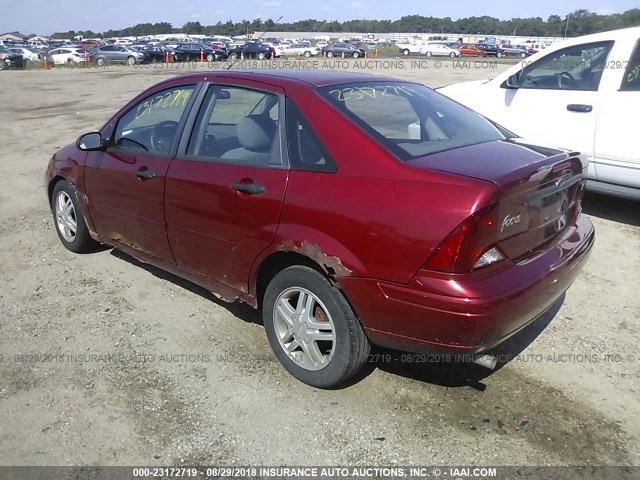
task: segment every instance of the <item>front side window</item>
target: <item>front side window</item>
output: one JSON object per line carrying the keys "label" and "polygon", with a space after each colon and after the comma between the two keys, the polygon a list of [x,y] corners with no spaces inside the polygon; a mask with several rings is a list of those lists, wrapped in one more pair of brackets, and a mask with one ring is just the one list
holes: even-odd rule
{"label": "front side window", "polygon": [[187,155],[203,159],[218,160],[231,163],[263,165],[281,165],[279,125],[280,97],[272,93],[246,88],[211,85],[199,112],[187,150]]}
{"label": "front side window", "polygon": [[178,125],[192,96],[195,85],[183,85],[160,91],[146,98],[133,107],[119,119],[110,146],[120,150],[132,150],[138,153],[147,152],[153,154],[168,155],[178,130]]}
{"label": "front side window", "polygon": [[558,51],[546,56],[524,69],[521,74],[521,88],[532,89],[588,90],[593,91],[597,90],[605,67],[607,58],[614,42],[599,42],[572,46]]}
{"label": "front side window", "polygon": [[640,41],[639,39],[633,53],[627,66],[620,90],[627,91],[640,91]]}
{"label": "front side window", "polygon": [[338,110],[342,112],[358,126],[402,160],[406,161],[423,156],[476,144],[505,139],[505,134],[490,122],[474,112],[433,91],[422,85],[398,82],[366,82],[362,83],[324,87],[319,89],[320,94]]}

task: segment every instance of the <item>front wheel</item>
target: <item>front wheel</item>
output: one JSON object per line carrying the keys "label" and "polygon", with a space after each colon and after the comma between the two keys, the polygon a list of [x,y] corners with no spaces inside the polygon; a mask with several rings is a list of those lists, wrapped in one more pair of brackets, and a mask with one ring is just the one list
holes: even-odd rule
{"label": "front wheel", "polygon": [[207,54],[206,59],[207,62],[211,62],[215,61],[215,56],[212,54]]}
{"label": "front wheel", "polygon": [[497,58],[501,58],[503,57],[503,53],[500,52],[499,51],[496,55]]}
{"label": "front wheel", "polygon": [[127,59],[126,63],[129,65],[135,65],[136,63],[136,58],[132,56],[129,56]]}
{"label": "front wheel", "polygon": [[259,60],[263,60],[266,59],[266,53],[262,52],[260,52],[257,57]]}
{"label": "front wheel", "polygon": [[292,266],[278,273],[270,282],[265,293],[262,312],[266,334],[271,347],[281,364],[298,380],[318,388],[330,388],[341,384],[353,376],[364,366],[371,348],[364,331],[349,304],[338,288],[317,271],[305,266]]}
{"label": "front wheel", "polygon": [[432,56],[432,52],[431,51],[427,51],[426,54],[427,57],[431,57]]}
{"label": "front wheel", "polygon": [[410,53],[409,49],[404,49],[402,52],[402,53],[404,56],[408,56]]}
{"label": "front wheel", "polygon": [[354,52],[352,55],[352,57],[356,59],[360,57],[360,53],[358,52]]}
{"label": "front wheel", "polygon": [[69,250],[75,253],[85,252],[97,244],[91,237],[84,218],[80,209],[75,190],[65,181],[61,180],[55,185],[51,199],[51,205],[57,233],[64,246]]}
{"label": "front wheel", "polygon": [[457,55],[453,52],[452,52],[448,55],[452,58],[453,58]]}
{"label": "front wheel", "polygon": [[238,57],[239,56],[235,53],[233,53],[229,55],[229,58],[232,60],[236,60]]}
{"label": "front wheel", "polygon": [[328,51],[327,53],[327,57],[329,58],[333,58],[334,56],[334,52],[332,51]]}

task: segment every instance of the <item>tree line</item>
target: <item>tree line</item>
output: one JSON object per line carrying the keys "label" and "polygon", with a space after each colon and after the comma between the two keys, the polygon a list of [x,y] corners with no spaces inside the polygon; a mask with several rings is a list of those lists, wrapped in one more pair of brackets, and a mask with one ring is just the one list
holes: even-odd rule
{"label": "tree line", "polygon": [[272,19],[263,20],[259,19],[251,20],[218,22],[214,25],[203,25],[198,21],[188,22],[181,27],[174,27],[170,22],[144,23],[118,30],[109,30],[104,32],[80,31],[56,32],[53,38],[71,38],[81,34],[84,38],[99,37],[105,38],[114,37],[139,36],[176,33],[233,36],[250,34],[257,31],[310,32],[336,34],[343,32],[372,33],[440,33],[445,32],[475,35],[513,35],[537,37],[566,36],[573,37],[610,30],[640,25],[640,9],[636,8],[617,14],[601,15],[583,9],[575,11],[563,18],[557,15],[551,15],[545,20],[539,17],[502,20],[489,16],[471,17],[453,20],[449,17],[441,18],[412,15],[404,16],[397,20],[352,20],[341,22],[309,19],[288,23],[277,23]]}

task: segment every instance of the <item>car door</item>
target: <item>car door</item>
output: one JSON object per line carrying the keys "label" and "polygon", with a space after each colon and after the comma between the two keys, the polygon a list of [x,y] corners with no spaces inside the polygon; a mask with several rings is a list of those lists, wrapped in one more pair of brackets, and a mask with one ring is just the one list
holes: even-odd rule
{"label": "car door", "polygon": [[107,143],[105,151],[88,152],[85,164],[85,182],[90,214],[99,235],[105,241],[173,263],[166,232],[164,211],[165,179],[185,116],[193,101],[196,84],[177,84],[152,93],[131,104],[122,115],[108,125],[103,133]]}
{"label": "car door", "polygon": [[496,91],[498,98],[482,97],[481,101],[486,106],[479,111],[530,141],[581,151],[591,157],[593,152],[593,141],[596,123],[602,100],[601,91],[602,77],[608,73],[604,66],[613,45],[612,41],[603,41],[575,45],[559,50],[540,59],[525,67],[519,74],[519,88],[510,88],[505,81]]}
{"label": "car door", "polygon": [[283,109],[284,92],[276,87],[255,82],[234,80],[234,85],[210,84],[197,116],[193,114],[193,129],[187,144],[185,136],[167,174],[166,191],[166,219],[170,245],[179,267],[215,280],[241,291],[247,291],[249,271],[256,257],[272,243],[278,225],[288,178],[288,170],[283,159],[284,128],[280,121]]}
{"label": "car door", "polygon": [[638,146],[638,123],[632,119],[631,112],[640,112],[640,39],[631,39],[624,45],[620,44],[620,53],[616,50],[615,55],[607,65],[612,77],[610,92],[601,105],[597,123],[594,150],[594,161],[597,171],[598,180],[607,183],[640,188],[640,150]]}

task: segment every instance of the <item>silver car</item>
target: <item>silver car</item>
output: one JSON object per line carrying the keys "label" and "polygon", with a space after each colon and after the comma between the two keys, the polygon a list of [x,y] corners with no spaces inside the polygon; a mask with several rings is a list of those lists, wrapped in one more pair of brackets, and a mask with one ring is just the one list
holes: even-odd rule
{"label": "silver car", "polygon": [[150,55],[129,47],[121,45],[107,45],[105,46],[97,47],[90,49],[89,53],[91,61],[95,61],[97,65],[104,65],[110,63],[124,63],[129,65],[133,65],[137,63],[144,63],[150,61]]}

